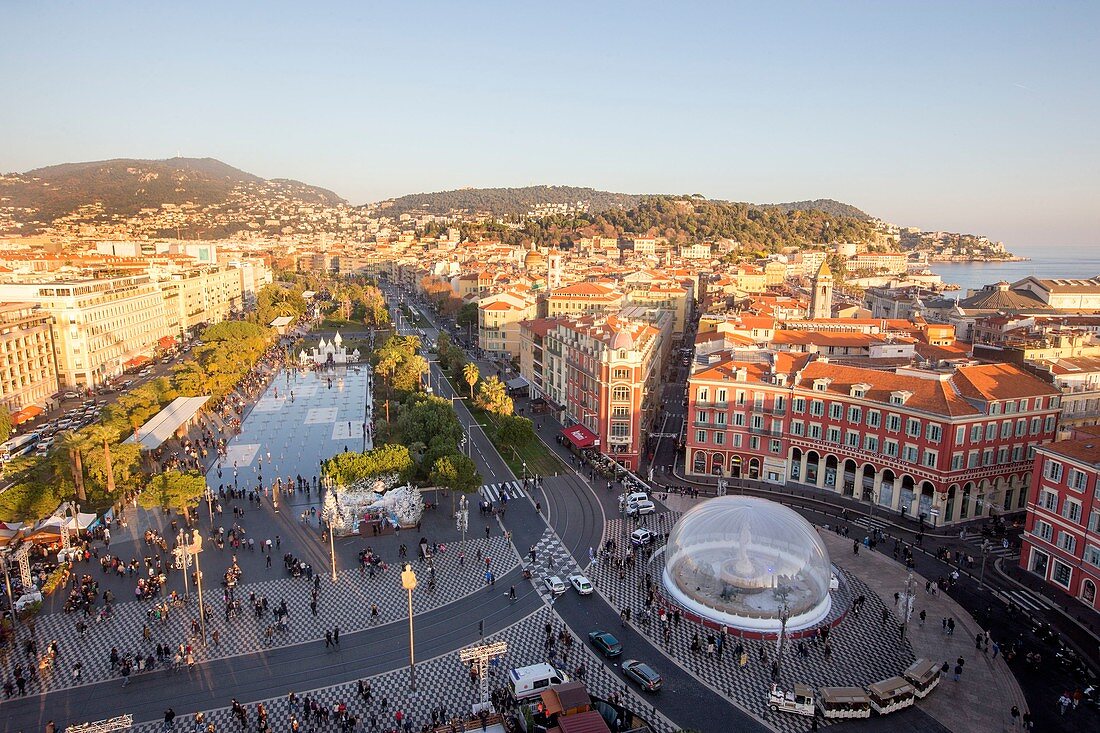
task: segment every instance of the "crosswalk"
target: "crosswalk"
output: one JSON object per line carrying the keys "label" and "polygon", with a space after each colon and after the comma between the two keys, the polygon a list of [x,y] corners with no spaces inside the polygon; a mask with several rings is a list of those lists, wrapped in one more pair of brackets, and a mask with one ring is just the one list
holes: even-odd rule
{"label": "crosswalk", "polygon": [[1054,608],[1050,601],[1030,591],[1022,590],[1006,590],[1000,591],[1000,595],[1008,602],[1013,603],[1026,610],[1033,611],[1039,611]]}
{"label": "crosswalk", "polygon": [[883,530],[887,529],[889,525],[886,521],[863,515],[852,520],[853,524],[869,529],[874,529]]}
{"label": "crosswalk", "polygon": [[509,500],[521,499],[525,496],[523,491],[521,482],[517,481],[502,482],[504,483],[485,484],[480,487],[479,492],[485,499],[494,503],[500,501],[505,497]]}
{"label": "crosswalk", "polygon": [[[988,555],[993,557],[1010,558],[1019,558],[1019,550],[1011,544],[1006,548],[1000,540],[989,540]],[[976,557],[980,556],[982,544],[986,540],[979,536],[974,537],[967,537],[965,543],[974,550],[969,552]]]}

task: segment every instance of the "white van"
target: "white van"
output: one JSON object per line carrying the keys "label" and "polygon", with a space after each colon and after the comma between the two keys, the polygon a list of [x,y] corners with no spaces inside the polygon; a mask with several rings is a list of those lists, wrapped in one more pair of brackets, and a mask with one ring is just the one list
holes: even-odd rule
{"label": "white van", "polygon": [[566,674],[547,663],[543,663],[517,668],[509,670],[508,681],[509,689],[513,697],[517,700],[522,700],[537,696],[551,686],[568,682],[569,678]]}

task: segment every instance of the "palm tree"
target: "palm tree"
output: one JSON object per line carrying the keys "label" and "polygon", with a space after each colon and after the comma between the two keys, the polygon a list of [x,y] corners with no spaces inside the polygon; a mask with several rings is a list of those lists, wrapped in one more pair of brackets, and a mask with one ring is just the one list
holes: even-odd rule
{"label": "palm tree", "polygon": [[466,381],[470,389],[470,397],[473,401],[474,393],[474,387],[478,381],[479,377],[479,370],[477,366],[474,362],[467,362],[464,366],[462,371],[464,380]]}
{"label": "palm tree", "polygon": [[104,458],[104,463],[106,475],[107,491],[109,495],[115,494],[115,482],[112,463],[110,447],[110,442],[118,439],[118,433],[103,423],[89,427],[88,434],[89,439],[94,443],[102,446]]}
{"label": "palm tree", "polygon": [[83,502],[87,500],[84,483],[81,449],[84,440],[71,430],[62,432],[58,437],[58,444],[67,452],[69,459],[69,466],[74,482],[77,500]]}

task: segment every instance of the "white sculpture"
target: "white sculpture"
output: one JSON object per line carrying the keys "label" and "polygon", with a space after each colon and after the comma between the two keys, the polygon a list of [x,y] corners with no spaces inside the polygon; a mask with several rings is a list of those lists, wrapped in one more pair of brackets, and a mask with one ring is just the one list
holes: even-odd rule
{"label": "white sculpture", "polygon": [[303,349],[299,357],[302,362],[312,361],[316,366],[323,366],[327,364],[342,365],[358,362],[361,353],[356,349],[349,355],[343,344],[343,339],[338,331],[330,342],[321,337],[317,346],[312,349],[308,355]]}

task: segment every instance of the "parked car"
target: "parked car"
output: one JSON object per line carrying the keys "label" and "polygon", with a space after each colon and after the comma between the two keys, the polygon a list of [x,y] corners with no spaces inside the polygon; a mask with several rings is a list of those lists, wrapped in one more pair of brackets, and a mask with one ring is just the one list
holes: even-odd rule
{"label": "parked car", "polygon": [[655,512],[656,508],[653,502],[648,500],[632,502],[627,505],[626,512],[627,516],[641,516],[651,514]]}
{"label": "parked car", "polygon": [[663,681],[661,675],[646,663],[636,660],[631,659],[623,662],[622,667],[623,673],[629,678],[635,681],[644,690],[651,692],[655,692],[661,688]]}
{"label": "parked car", "polygon": [[588,595],[592,594],[594,589],[591,583],[587,577],[581,574],[573,574],[567,577],[569,582],[577,592],[579,595]]}
{"label": "parked car", "polygon": [[630,536],[631,543],[636,546],[642,546],[650,544],[653,540],[653,534],[648,529],[640,528],[633,531]]}
{"label": "parked car", "polygon": [[566,591],[566,587],[564,583],[557,575],[544,578],[544,583],[547,589],[554,595],[560,595]]}
{"label": "parked car", "polygon": [[600,630],[589,632],[589,640],[604,656],[609,658],[619,656],[623,652],[622,644],[611,633]]}

